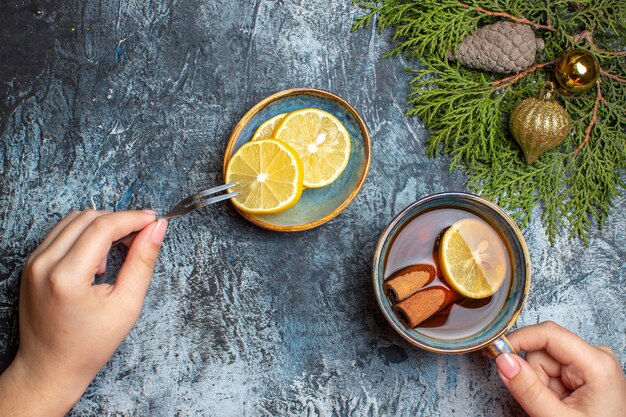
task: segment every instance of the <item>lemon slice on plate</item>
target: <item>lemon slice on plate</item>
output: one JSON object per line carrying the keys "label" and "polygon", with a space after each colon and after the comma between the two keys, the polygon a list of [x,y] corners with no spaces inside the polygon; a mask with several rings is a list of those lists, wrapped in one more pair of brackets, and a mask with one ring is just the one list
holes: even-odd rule
{"label": "lemon slice on plate", "polygon": [[284,211],[296,204],[300,197],[303,189],[303,168],[302,163],[296,152],[288,145],[276,140],[269,139],[248,142],[239,148],[230,160],[226,170],[225,183],[238,182],[239,186],[235,189],[239,194],[231,200],[236,207],[248,213],[263,214],[276,213]]}
{"label": "lemon slice on plate", "polygon": [[479,219],[471,218],[466,218],[453,223],[444,233],[440,245],[439,254],[440,262],[446,282],[458,293],[468,298],[476,299],[490,297],[500,288],[504,281],[507,271],[507,251],[501,238],[495,230],[487,223]]}
{"label": "lemon slice on plate", "polygon": [[304,187],[309,188],[318,188],[328,185],[337,179],[347,166],[350,156],[350,135],[344,126],[336,117],[331,114],[316,108],[307,108],[288,113],[277,126],[273,134],[275,138],[287,143],[297,152],[301,159],[304,167]]}
{"label": "lemon slice on plate", "polygon": [[274,137],[273,134],[276,126],[288,113],[282,113],[267,120],[260,125],[257,129],[253,135],[251,140],[256,140],[269,139]]}

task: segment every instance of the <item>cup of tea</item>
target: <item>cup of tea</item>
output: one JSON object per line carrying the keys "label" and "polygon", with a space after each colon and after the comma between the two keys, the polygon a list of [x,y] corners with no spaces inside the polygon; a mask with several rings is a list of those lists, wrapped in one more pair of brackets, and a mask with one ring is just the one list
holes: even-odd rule
{"label": "cup of tea", "polygon": [[[530,287],[531,271],[528,249],[523,236],[516,224],[502,208],[479,196],[458,192],[447,192],[427,196],[415,202],[400,212],[389,224],[381,235],[375,252],[373,264],[373,284],[376,299],[387,321],[407,342],[426,350],[443,354],[464,353],[485,349],[494,357],[513,350],[505,335],[515,322],[523,308]],[[451,282],[450,275],[456,273],[454,267],[444,263],[460,262],[461,272],[474,273],[472,268],[480,268],[487,275],[497,275],[498,289],[486,297],[479,298],[471,296],[480,290],[473,287],[459,288],[462,282]],[[441,310],[418,324],[412,320],[410,307],[416,310],[432,308],[432,300],[428,301],[426,296],[437,293],[438,289],[454,295]],[[413,278],[420,275],[425,277],[421,287],[411,295],[411,286],[397,277]],[[402,301],[389,291],[393,278],[399,283],[406,299]],[[447,229],[465,233],[468,244],[446,237]],[[496,250],[487,263],[480,264],[480,253]],[[444,247],[448,252],[442,257]],[[454,251],[460,252],[457,259]],[[479,264],[473,263],[478,258]]]}

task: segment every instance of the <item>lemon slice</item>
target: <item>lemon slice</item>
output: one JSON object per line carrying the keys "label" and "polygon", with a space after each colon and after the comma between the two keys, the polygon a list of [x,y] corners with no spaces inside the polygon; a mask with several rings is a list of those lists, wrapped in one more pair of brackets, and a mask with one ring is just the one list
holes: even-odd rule
{"label": "lemon slice", "polygon": [[474,299],[485,298],[494,294],[503,284],[507,271],[507,253],[504,243],[496,231],[488,224],[481,220],[473,218],[465,218],[454,223],[445,231],[440,244],[439,256],[443,274],[448,284],[461,295]]}
{"label": "lemon slice", "polygon": [[309,188],[317,188],[325,186],[336,180],[347,166],[350,156],[350,136],[343,124],[335,117],[329,113],[315,108],[306,108],[289,113],[277,126],[273,136],[293,147],[302,160],[304,167],[304,187]]}
{"label": "lemon slice", "polygon": [[237,182],[241,184],[235,189],[239,194],[231,200],[236,207],[248,213],[263,214],[276,213],[284,211],[296,204],[300,197],[303,189],[303,168],[302,163],[296,152],[288,145],[279,141],[266,139],[246,143],[233,155],[227,166],[225,179],[226,183]]}
{"label": "lemon slice", "polygon": [[259,127],[255,132],[251,140],[257,140],[268,139],[273,138],[273,134],[276,126],[288,113],[282,113],[271,118],[262,123]]}

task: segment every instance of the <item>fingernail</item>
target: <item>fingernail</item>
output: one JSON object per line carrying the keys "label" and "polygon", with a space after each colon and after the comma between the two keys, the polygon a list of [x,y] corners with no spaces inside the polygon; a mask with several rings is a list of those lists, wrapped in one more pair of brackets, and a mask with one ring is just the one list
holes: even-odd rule
{"label": "fingernail", "polygon": [[142,210],[144,213],[155,216],[156,218],[156,212],[152,210],[146,209]]}
{"label": "fingernail", "polygon": [[504,353],[496,358],[496,364],[499,370],[505,378],[510,379],[515,377],[519,372],[521,368],[520,365],[510,353]]}
{"label": "fingernail", "polygon": [[167,220],[159,219],[154,226],[150,234],[150,239],[154,244],[159,245],[161,244],[164,238],[167,228],[168,224]]}

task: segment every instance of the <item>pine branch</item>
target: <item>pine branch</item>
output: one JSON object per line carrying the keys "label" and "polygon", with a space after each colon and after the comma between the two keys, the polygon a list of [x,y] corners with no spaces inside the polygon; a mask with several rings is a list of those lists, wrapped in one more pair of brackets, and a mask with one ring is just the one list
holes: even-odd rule
{"label": "pine branch", "polygon": [[592,113],[592,116],[589,124],[586,130],[586,133],[584,139],[578,147],[574,151],[574,156],[578,155],[581,149],[586,145],[589,140],[591,136],[591,131],[593,127],[597,121],[597,115],[599,106],[602,101],[605,101],[602,96],[601,89],[601,82],[599,77],[596,82],[597,90],[597,94]]}
{"label": "pine branch", "polygon": [[593,33],[587,29],[582,32],[571,36],[572,43],[579,43],[581,39],[586,41],[592,51],[593,51],[597,54],[611,56],[609,55],[622,56],[626,56],[626,51],[609,51],[603,50],[596,45],[593,39]]}
{"label": "pine branch", "polygon": [[555,64],[559,59],[555,59],[553,60],[533,65],[525,70],[520,72],[517,74],[499,80],[493,81],[490,84],[496,89],[500,89],[505,88],[513,84],[522,78],[530,74],[543,67]]}
{"label": "pine branch", "polygon": [[[386,0],[379,2],[356,2],[367,14],[355,19],[355,30],[375,23],[380,31],[393,30],[394,46],[389,55],[401,54],[419,60],[424,67],[413,71],[408,115],[419,117],[431,132],[427,140],[429,156],[446,154],[451,156],[450,169],[461,168],[467,173],[467,188],[506,207],[521,226],[526,226],[536,206],[542,206],[541,221],[551,242],[564,230],[586,242],[591,231],[596,225],[601,227],[610,212],[613,201],[626,186],[626,102],[626,9],[620,0],[579,0],[575,3],[540,0]],[[517,102],[533,95],[550,74],[546,73],[565,51],[573,47],[586,47],[596,55],[601,65],[601,79],[596,82],[596,95],[589,92],[561,98],[562,103],[571,119],[569,135],[561,146],[543,155],[530,166],[525,163],[520,149],[510,135],[507,125],[508,116]],[[526,24],[541,32],[546,46],[537,59],[539,63],[519,73],[503,78],[450,63],[446,55],[479,26],[503,19]]]}
{"label": "pine branch", "polygon": [[601,68],[600,70],[600,74],[604,76],[612,79],[618,82],[622,83],[626,83],[626,79],[621,78],[613,74],[612,74],[605,70]]}
{"label": "pine branch", "polygon": [[499,11],[495,11],[487,10],[481,7],[477,6],[471,6],[460,1],[459,2],[461,6],[466,9],[472,9],[489,16],[503,17],[509,20],[513,21],[517,23],[526,24],[538,30],[544,30],[555,31],[549,18],[548,23],[545,25],[533,22],[526,18],[514,16],[506,12]]}

